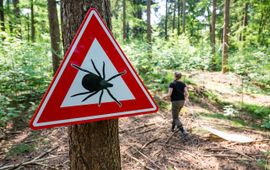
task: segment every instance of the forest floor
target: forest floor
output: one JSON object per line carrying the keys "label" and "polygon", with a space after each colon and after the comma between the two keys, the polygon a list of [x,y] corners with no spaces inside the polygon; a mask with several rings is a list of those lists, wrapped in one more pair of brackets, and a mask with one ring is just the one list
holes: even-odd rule
{"label": "forest floor", "polygon": [[[154,94],[157,103],[162,103],[162,107],[158,113],[124,118],[119,119],[119,131],[121,154],[122,170],[133,170],[150,169],[160,170],[205,169],[235,169],[244,170],[248,169],[252,170],[257,169],[270,169],[270,132],[260,127],[262,122],[248,114],[243,108],[239,109],[234,103],[240,103],[244,100],[245,105],[251,104],[270,107],[270,95],[246,93],[242,96],[242,86],[240,78],[232,74],[225,74],[204,72],[189,74],[189,78],[192,82],[190,86],[191,93],[196,94],[190,105],[183,108],[180,116],[184,126],[190,134],[186,137],[181,137],[179,132],[171,132],[171,115],[168,101],[164,102],[160,100],[159,93]],[[4,129],[0,130],[0,169],[69,169],[68,144],[67,128],[65,127],[34,131],[28,128],[28,123],[17,123],[11,123]],[[205,127],[210,127],[231,134],[239,134],[253,139],[253,142],[245,143],[234,142],[222,139],[206,130]],[[229,116],[224,116],[229,113]]]}

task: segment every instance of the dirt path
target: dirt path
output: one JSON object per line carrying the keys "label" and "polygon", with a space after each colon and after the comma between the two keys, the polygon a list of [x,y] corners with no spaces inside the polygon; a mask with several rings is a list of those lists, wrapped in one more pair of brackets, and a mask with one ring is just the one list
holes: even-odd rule
{"label": "dirt path", "polygon": [[[125,118],[120,119],[120,141],[123,170],[158,169],[166,170],[171,169],[246,169],[254,170],[255,169],[264,169],[259,165],[269,161],[269,155],[264,154],[270,150],[270,142],[263,139],[269,139],[270,133],[259,131],[246,127],[245,129],[232,126],[227,120],[222,121],[215,119],[205,119],[189,114],[182,116],[183,123],[189,132],[189,136],[184,139],[177,133],[170,132],[170,113],[162,111],[154,114]],[[68,169],[68,145],[66,128],[57,128],[43,131],[39,134],[34,134],[28,129],[9,136],[11,139],[1,143],[0,168],[3,164],[8,165],[18,163],[30,160],[46,152],[51,148],[58,147],[53,151],[44,156],[45,158],[52,157],[51,159],[31,164],[21,169]],[[241,144],[218,139],[211,136],[210,133],[200,128],[200,124],[207,125],[211,124],[212,127],[227,129],[232,132],[248,136],[258,141],[253,143]],[[21,143],[30,144],[35,146],[37,149],[30,152],[18,153],[15,155],[9,156],[6,152],[15,145]],[[204,109],[197,106],[192,106],[193,111]]]}
{"label": "dirt path", "polygon": [[[209,104],[205,107],[198,103],[193,103],[189,107],[182,110],[181,117],[183,123],[189,134],[187,138],[181,138],[178,132],[174,133],[170,131],[171,123],[171,118],[170,111],[166,109],[161,110],[157,113],[146,115],[119,119],[120,141],[122,168],[124,170],[136,170],[149,169],[160,170],[211,169],[245,170],[270,169],[270,133],[267,131],[255,129],[243,124],[239,125],[235,120],[217,116],[216,112],[222,112],[219,107]],[[17,169],[70,169],[69,168],[67,127],[37,131],[32,131],[28,128],[24,128],[19,130],[3,129],[5,136],[0,139],[0,169],[4,166],[26,162],[33,159],[40,160],[24,166],[17,166]],[[230,90],[231,86],[238,87],[236,79],[221,76],[216,73],[203,73],[194,75],[192,79],[200,85],[224,96],[228,95],[231,101],[234,96],[238,102],[240,93],[236,90]],[[231,142],[218,138],[202,128],[202,125],[212,127],[230,133],[234,133],[247,136],[257,141],[250,143],[239,143]],[[268,96],[259,97],[255,96],[254,102],[262,103],[267,106],[269,103]],[[26,127],[27,123],[22,125]],[[7,169],[16,169],[15,167]],[[218,79],[212,77],[220,77]]]}

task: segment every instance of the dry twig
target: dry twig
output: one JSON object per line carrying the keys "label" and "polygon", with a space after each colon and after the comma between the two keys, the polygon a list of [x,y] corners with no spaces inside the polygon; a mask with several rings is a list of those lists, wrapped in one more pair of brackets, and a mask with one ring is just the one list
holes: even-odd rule
{"label": "dry twig", "polygon": [[21,163],[10,165],[0,167],[0,170],[9,169],[9,168],[14,169],[18,168],[18,167],[26,165],[33,164],[37,162],[46,160],[54,158],[58,157],[57,156],[40,159],[43,157],[47,154],[51,152],[60,146],[57,146],[48,150],[44,153],[40,154],[40,155],[29,161],[26,161]]}

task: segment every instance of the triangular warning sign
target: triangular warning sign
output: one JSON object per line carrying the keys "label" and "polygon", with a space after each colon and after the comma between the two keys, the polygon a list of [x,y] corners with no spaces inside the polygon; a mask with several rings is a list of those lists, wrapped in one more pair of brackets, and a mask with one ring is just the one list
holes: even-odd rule
{"label": "triangular warning sign", "polygon": [[88,122],[134,115],[156,112],[158,109],[154,101],[128,60],[95,9],[90,9],[87,14],[70,47],[66,54],[64,59],[49,87],[33,117],[30,123],[31,129],[39,129]]}

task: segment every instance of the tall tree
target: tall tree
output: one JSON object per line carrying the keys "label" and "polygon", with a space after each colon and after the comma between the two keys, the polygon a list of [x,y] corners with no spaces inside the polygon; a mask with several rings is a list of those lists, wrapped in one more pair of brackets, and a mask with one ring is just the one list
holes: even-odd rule
{"label": "tall tree", "polygon": [[20,4],[19,0],[13,0],[14,9],[13,9],[15,17],[16,30],[18,31],[18,37],[21,38],[22,38],[21,22],[20,11],[20,9],[19,2]]}
{"label": "tall tree", "polygon": [[[114,119],[112,120],[108,120],[78,125],[74,125],[69,127],[69,141],[70,149],[69,153],[70,159],[70,169],[74,170],[76,169],[81,170],[86,169],[84,170],[110,169],[117,170],[121,169],[120,152],[118,131],[118,119]],[[87,1],[83,0],[62,0],[61,5],[63,21],[62,26],[63,34],[63,39],[64,51],[66,52],[69,46],[87,11],[91,7],[96,8],[100,13],[109,28],[111,29],[111,23],[110,0],[91,0]]]}
{"label": "tall tree", "polygon": [[35,31],[35,26],[34,11],[34,4],[33,0],[30,0],[30,4],[31,16],[31,38],[32,42],[35,42],[36,37],[35,34],[36,34]]}
{"label": "tall tree", "polygon": [[166,4],[165,15],[165,38],[167,41],[168,37],[168,0],[166,0]]}
{"label": "tall tree", "polygon": [[175,0],[174,5],[173,9],[174,7],[173,12],[173,19],[172,23],[173,22],[172,30],[174,33],[174,31],[176,24],[176,20],[175,22],[176,18],[176,12],[177,4],[177,0]]}
{"label": "tall tree", "polygon": [[216,27],[215,29],[216,23],[216,9],[217,7],[216,0],[212,0],[212,15],[210,31],[211,44],[212,48],[212,70],[215,70],[216,66],[215,51],[216,42],[215,39],[215,35]]}
{"label": "tall tree", "polygon": [[10,7],[10,0],[5,1],[7,2],[7,12],[9,20],[8,19],[9,30],[11,34],[13,33],[13,29],[12,18],[10,15],[11,12]]}
{"label": "tall tree", "polygon": [[150,45],[151,43],[151,34],[152,30],[151,29],[151,4],[152,0],[147,0],[147,41]]}
{"label": "tall tree", "polygon": [[0,26],[2,31],[5,31],[5,26],[4,13],[4,9],[3,0],[0,0]]}
{"label": "tall tree", "polygon": [[126,0],[123,0],[122,4],[123,2],[123,29],[122,27],[123,31],[123,39],[124,41],[127,37],[127,33],[126,18]]}
{"label": "tall tree", "polygon": [[185,25],[186,21],[185,23],[186,15],[186,11],[185,13],[186,9],[186,1],[184,0],[182,0],[182,32],[185,33]]}
{"label": "tall tree", "polygon": [[230,4],[230,0],[225,0],[224,5],[224,23],[223,34],[222,55],[222,73],[224,73],[228,72],[228,53],[229,41],[228,43],[229,37],[228,38],[229,30],[229,24]]}
{"label": "tall tree", "polygon": [[60,49],[60,37],[59,24],[57,12],[57,5],[55,0],[48,0],[48,6],[47,4],[48,10],[48,14],[50,30],[51,45],[52,57],[53,69],[54,73],[56,72],[60,63],[60,57],[59,59]]}
{"label": "tall tree", "polygon": [[181,7],[180,9],[181,5],[180,0],[177,0],[178,16],[177,29],[177,34],[180,35],[180,21],[181,15],[180,17],[181,13]]}
{"label": "tall tree", "polygon": [[248,28],[246,28],[248,24],[248,10],[249,4],[247,1],[244,6],[244,14],[243,21],[244,31],[242,36],[242,40],[245,41],[245,30]]}

